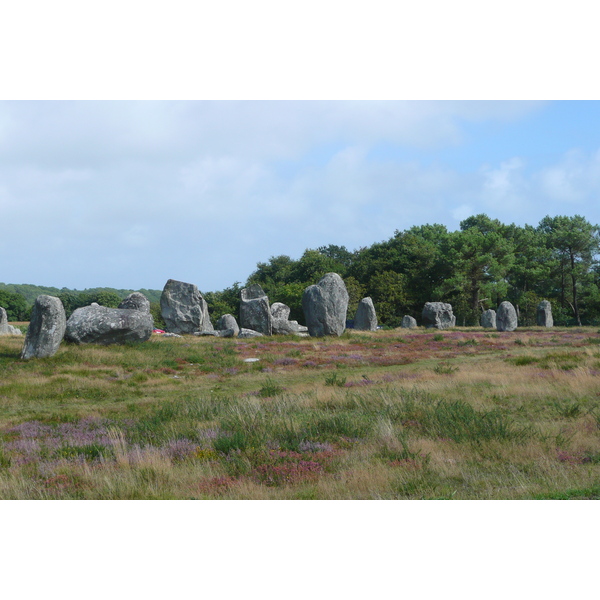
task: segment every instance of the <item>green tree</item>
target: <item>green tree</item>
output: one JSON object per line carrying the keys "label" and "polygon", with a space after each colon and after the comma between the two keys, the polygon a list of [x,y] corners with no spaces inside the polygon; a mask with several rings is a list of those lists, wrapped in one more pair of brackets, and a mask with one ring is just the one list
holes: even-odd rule
{"label": "green tree", "polygon": [[474,325],[478,324],[481,311],[481,303],[485,300],[490,300],[489,295],[499,297],[508,290],[504,279],[514,261],[514,244],[506,235],[505,227],[497,220],[493,220],[485,215],[481,214],[460,222],[460,231],[454,232],[449,236],[448,259],[452,265],[453,275],[442,284],[446,292],[454,296],[454,303],[461,306],[461,312],[466,311],[463,315],[463,323]]}
{"label": "green tree", "polygon": [[8,321],[24,321],[29,319],[30,310],[24,297],[20,294],[11,292],[4,290],[0,290],[0,306],[6,310]]}
{"label": "green tree", "polygon": [[553,260],[553,271],[559,280],[561,305],[564,309],[566,303],[570,304],[576,324],[581,325],[581,318],[579,302],[579,289],[583,282],[592,280],[592,268],[597,262],[596,258],[600,249],[600,228],[596,225],[592,225],[583,217],[578,214],[572,217],[564,216],[553,217],[547,216],[539,223],[539,229],[546,237],[548,247],[552,250]]}
{"label": "green tree", "polygon": [[408,305],[407,301],[406,282],[406,275],[392,271],[385,271],[373,275],[369,283],[369,294],[373,301],[377,314],[379,323],[394,327],[400,326],[403,314],[407,312]]}

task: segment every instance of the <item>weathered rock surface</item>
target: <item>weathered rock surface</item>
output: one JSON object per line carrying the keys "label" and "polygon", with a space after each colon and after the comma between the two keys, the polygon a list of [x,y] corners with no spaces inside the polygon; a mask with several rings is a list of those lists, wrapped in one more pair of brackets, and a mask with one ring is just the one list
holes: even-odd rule
{"label": "weathered rock surface", "polygon": [[345,328],[349,296],[343,280],[337,273],[328,273],[315,285],[311,285],[304,290],[302,301],[302,306],[309,334],[314,337],[329,335],[339,336],[344,332]]}
{"label": "weathered rock surface", "polygon": [[407,315],[405,315],[402,320],[401,325],[402,328],[407,328],[411,329],[416,328],[418,327],[416,319],[414,317]]}
{"label": "weathered rock surface", "polygon": [[139,310],[143,312],[150,313],[150,303],[148,299],[142,293],[138,292],[134,292],[128,296],[119,304],[118,308],[123,309],[128,309]]}
{"label": "weathered rock surface", "polygon": [[481,320],[480,322],[482,327],[487,328],[496,328],[496,312],[492,309],[488,309],[482,313]]}
{"label": "weathered rock surface", "polygon": [[272,333],[284,335],[289,334],[296,334],[300,331],[300,327],[297,321],[289,321],[289,316],[291,311],[290,307],[280,302],[275,302],[270,307],[272,319]]}
{"label": "weathered rock surface", "polygon": [[516,311],[513,305],[509,301],[505,301],[500,304],[496,314],[496,327],[498,331],[514,331],[518,325],[518,321]]}
{"label": "weathered rock surface", "polygon": [[366,331],[376,331],[378,323],[375,308],[372,299],[369,297],[364,297],[359,303],[354,319],[354,329]]}
{"label": "weathered rock surface", "polygon": [[50,357],[56,353],[64,337],[66,326],[66,317],[63,305],[59,298],[46,295],[39,295],[36,300],[33,307],[29,326],[21,354],[22,359]]}
{"label": "weathered rock surface", "polygon": [[224,330],[233,329],[236,336],[239,332],[239,326],[234,316],[230,314],[224,314],[218,319],[216,327],[217,330],[226,331]]}
{"label": "weathered rock surface", "polygon": [[263,334],[257,331],[245,328],[241,328],[238,335],[239,338],[246,338],[261,337],[265,334]]}
{"label": "weathered rock surface", "polygon": [[208,306],[196,285],[169,279],[164,287],[160,302],[162,316],[165,322],[167,331],[180,334],[189,334],[199,331],[210,331],[214,329],[208,314]]}
{"label": "weathered rock surface", "polygon": [[455,327],[456,322],[456,318],[453,314],[452,306],[448,303],[436,302],[427,302],[423,308],[422,317],[423,325],[428,328],[436,328],[441,330]]}
{"label": "weathered rock surface", "polygon": [[220,337],[227,338],[232,338],[238,335],[239,331],[239,327],[237,330],[232,328],[227,328],[229,329],[218,330],[216,334]]}
{"label": "weathered rock surface", "polygon": [[553,318],[552,314],[551,303],[546,300],[542,300],[537,307],[536,316],[536,322],[538,326],[549,327],[553,327]]}
{"label": "weathered rock surface", "polygon": [[8,319],[6,311],[4,308],[0,307],[0,335],[23,335],[21,330],[13,326],[8,323]]}
{"label": "weathered rock surface", "polygon": [[65,335],[66,340],[74,343],[81,344],[93,343],[106,345],[111,344],[122,344],[128,342],[140,342],[148,340],[151,336],[154,326],[152,315],[139,310],[129,309],[116,309],[95,305],[92,305],[75,310],[67,321]]}
{"label": "weathered rock surface", "polygon": [[256,331],[268,336],[272,335],[272,323],[273,319],[270,311],[269,300],[261,286],[257,284],[254,284],[241,290],[240,296],[241,300],[240,305],[240,322],[239,324],[242,329],[248,329]]}
{"label": "weathered rock surface", "polygon": [[270,308],[273,319],[289,320],[289,316],[291,311],[290,307],[283,303],[279,302],[274,302]]}

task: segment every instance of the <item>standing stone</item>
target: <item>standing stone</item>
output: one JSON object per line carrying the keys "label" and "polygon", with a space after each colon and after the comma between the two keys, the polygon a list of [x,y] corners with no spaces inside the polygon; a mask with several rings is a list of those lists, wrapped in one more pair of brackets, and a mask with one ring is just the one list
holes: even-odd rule
{"label": "standing stone", "polygon": [[230,337],[236,336],[239,332],[240,328],[234,316],[230,314],[224,314],[219,318],[217,322],[216,329],[219,331],[233,330],[234,334]]}
{"label": "standing stone", "polygon": [[148,299],[142,293],[138,292],[134,292],[128,296],[119,304],[118,308],[124,309],[128,309],[139,310],[143,312],[150,313],[150,303]]}
{"label": "standing stone", "polygon": [[151,337],[154,326],[153,316],[140,310],[130,309],[108,308],[95,304],[74,310],[67,322],[65,336],[65,340],[78,344],[84,344],[91,343],[107,345],[112,344],[123,344],[127,342],[142,342],[147,340]]}
{"label": "standing stone", "polygon": [[378,323],[375,308],[372,300],[369,296],[360,300],[354,320],[354,329],[359,330],[376,331]]}
{"label": "standing stone", "polygon": [[412,329],[417,328],[417,322],[415,318],[411,316],[407,315],[405,315],[402,320],[401,325],[402,328],[407,328]]}
{"label": "standing stone", "polygon": [[441,330],[455,327],[456,322],[456,318],[453,314],[452,306],[448,303],[436,302],[427,302],[423,308],[422,317],[423,325],[428,328],[436,328]]}
{"label": "standing stone", "polygon": [[496,313],[493,309],[489,309],[484,311],[481,317],[481,326],[485,328],[496,328]]}
{"label": "standing stone", "polygon": [[553,318],[552,314],[551,303],[546,300],[542,300],[537,307],[536,316],[536,322],[538,326],[547,327],[553,327]]}
{"label": "standing stone", "polygon": [[198,289],[196,285],[169,279],[164,288],[160,299],[161,313],[166,325],[166,330],[173,333],[184,334],[189,334],[199,331],[210,331],[214,330],[208,314],[208,306]]}
{"label": "standing stone", "polygon": [[56,353],[64,337],[66,326],[66,317],[63,305],[59,298],[46,295],[39,295],[36,300],[33,307],[29,326],[21,354],[22,359],[50,357]]}
{"label": "standing stone", "polygon": [[291,311],[290,307],[283,303],[279,302],[274,302],[270,308],[272,316],[275,319],[288,320],[290,315]]}
{"label": "standing stone", "polygon": [[257,284],[254,284],[241,290],[240,296],[241,300],[240,305],[240,328],[256,331],[268,336],[272,335],[272,323],[273,319],[270,311],[269,300],[261,286]]}
{"label": "standing stone", "polygon": [[309,334],[314,337],[320,337],[326,335],[340,336],[345,330],[346,319],[349,296],[343,280],[337,273],[328,273],[315,285],[311,285],[305,289],[302,298],[302,306]]}
{"label": "standing stone", "polygon": [[289,316],[291,311],[290,307],[283,303],[279,302],[276,302],[271,305],[272,325],[272,330],[273,334],[279,334],[283,335],[296,334],[300,332],[300,327],[297,321],[290,321]]}
{"label": "standing stone", "polygon": [[503,301],[500,305],[497,311],[496,318],[496,326],[498,331],[513,331],[517,329],[518,321],[516,311],[513,305],[507,301]]}
{"label": "standing stone", "polygon": [[8,319],[6,311],[4,308],[0,307],[0,335],[22,335],[22,331],[19,329],[13,326],[8,323]]}

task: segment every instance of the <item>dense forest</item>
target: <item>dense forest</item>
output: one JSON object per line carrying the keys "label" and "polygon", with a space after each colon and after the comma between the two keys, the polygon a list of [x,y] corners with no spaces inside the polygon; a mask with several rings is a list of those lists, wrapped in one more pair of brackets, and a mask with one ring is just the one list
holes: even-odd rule
{"label": "dense forest", "polygon": [[[423,305],[429,301],[451,302],[459,325],[477,325],[483,310],[496,307],[505,299],[517,307],[520,325],[534,325],[537,304],[543,299],[551,300],[555,325],[600,325],[600,227],[591,224],[582,216],[546,216],[537,226],[506,224],[482,214],[461,221],[459,230],[451,231],[439,224],[415,226],[405,231],[396,231],[389,240],[351,251],[342,246],[331,245],[307,250],[296,260],[285,255],[273,256],[267,262],[259,263],[244,285],[238,282],[221,291],[204,293],[213,321],[224,313],[239,314],[239,292],[245,284],[260,283],[272,302],[283,302],[292,308],[290,318],[304,322],[301,306],[302,291],[328,272],[336,272],[344,278],[350,296],[349,319],[353,316],[360,299],[368,295],[373,299],[380,323],[392,327],[398,327],[404,314],[415,316],[419,321]],[[76,308],[95,302],[107,306],[115,306],[132,291],[101,288],[82,291],[32,286],[0,284],[0,306],[6,307],[10,320],[26,320],[36,295],[44,293],[58,296],[62,300],[68,315]],[[139,290],[149,298],[156,323],[161,325],[158,290]]]}

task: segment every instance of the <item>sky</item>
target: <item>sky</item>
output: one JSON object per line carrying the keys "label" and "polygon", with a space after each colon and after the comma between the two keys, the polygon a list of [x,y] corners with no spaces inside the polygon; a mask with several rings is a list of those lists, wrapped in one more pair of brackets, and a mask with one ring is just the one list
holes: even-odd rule
{"label": "sky", "polygon": [[600,221],[600,101],[295,101],[219,100],[165,101],[39,101],[0,101],[0,211],[4,225],[0,243],[0,281],[82,289],[103,286],[128,289],[161,289],[169,278],[195,283],[202,292],[220,290],[237,282],[244,283],[258,263],[283,254],[298,259],[305,249],[334,244],[353,250],[390,238],[396,231],[427,223],[440,223],[455,231],[467,216],[484,213],[505,223],[536,225],[546,215],[582,215],[594,224]]}

